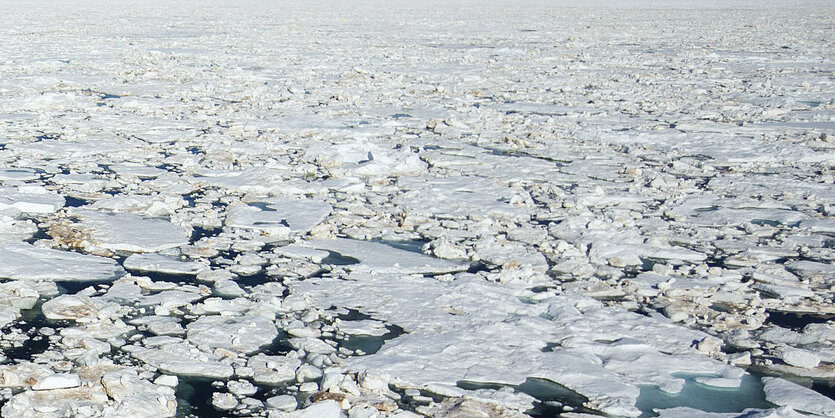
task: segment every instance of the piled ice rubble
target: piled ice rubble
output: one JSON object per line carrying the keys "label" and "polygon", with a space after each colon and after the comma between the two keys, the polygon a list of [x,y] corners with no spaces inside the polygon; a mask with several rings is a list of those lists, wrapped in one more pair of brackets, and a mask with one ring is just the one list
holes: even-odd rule
{"label": "piled ice rubble", "polygon": [[0,416],[107,416],[417,417],[620,416],[832,416],[835,375],[835,265],[835,190],[831,34],[832,4],[773,4],[755,9],[729,2],[656,8],[637,2],[611,7],[489,1],[464,9],[442,4],[330,4],[326,10],[305,4],[156,3],[145,9],[107,9],[85,3],[36,10],[13,1],[0,7],[0,187]]}

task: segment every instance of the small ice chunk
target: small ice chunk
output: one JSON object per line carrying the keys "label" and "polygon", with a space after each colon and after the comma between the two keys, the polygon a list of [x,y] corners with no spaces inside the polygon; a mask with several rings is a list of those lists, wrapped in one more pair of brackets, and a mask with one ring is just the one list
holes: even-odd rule
{"label": "small ice chunk", "polygon": [[0,330],[15,321],[18,317],[18,312],[16,309],[8,308],[2,308],[0,311]]}
{"label": "small ice chunk", "polygon": [[275,211],[263,210],[257,207],[236,203],[228,206],[225,226],[231,228],[236,228],[258,232],[264,237],[280,240],[288,238],[291,231],[285,220],[285,217]]}
{"label": "small ice chunk", "polygon": [[30,168],[25,168],[8,167],[4,168],[0,168],[0,182],[5,181],[29,181],[38,179],[41,176],[36,171]]}
{"label": "small ice chunk", "polygon": [[42,312],[47,319],[54,320],[78,320],[84,318],[95,318],[101,307],[92,299],[86,296],[72,295],[61,295],[42,304]]}
{"label": "small ice chunk", "polygon": [[339,321],[338,329],[347,334],[354,335],[377,336],[381,336],[386,334],[389,332],[384,322],[373,320],[361,320],[357,321]]}
{"label": "small ice chunk", "polygon": [[278,331],[273,321],[262,316],[254,315],[239,317],[215,316],[205,316],[187,325],[187,339],[199,347],[209,349],[221,348],[247,354],[256,352],[260,347],[270,344],[278,335]]}
{"label": "small ice chunk", "polygon": [[287,416],[294,418],[342,418],[342,411],[339,403],[334,400],[325,400],[314,404],[302,410],[292,412]]}
{"label": "small ice chunk", "polygon": [[231,381],[226,384],[230,392],[236,395],[241,396],[249,396],[253,395],[257,392],[258,388],[248,381],[244,380],[239,380],[235,381]]}
{"label": "small ice chunk", "polygon": [[145,343],[146,347],[135,345],[125,346],[121,348],[138,360],[158,369],[163,373],[180,376],[202,377],[212,379],[229,379],[234,373],[233,367],[219,361],[219,356],[198,350],[194,346],[176,338],[165,336],[146,338]]}
{"label": "small ice chunk", "polygon": [[222,297],[233,298],[239,297],[245,295],[246,293],[235,281],[222,279],[214,282],[213,287],[213,293],[218,296]]}
{"label": "small ice chunk", "polygon": [[247,363],[247,366],[253,369],[253,381],[258,384],[273,386],[278,386],[295,381],[296,375],[296,371],[301,364],[301,360],[280,356],[268,356],[263,354],[259,354],[250,358]]}
{"label": "small ice chunk", "polygon": [[238,402],[234,395],[230,393],[226,393],[214,392],[212,395],[212,405],[217,409],[221,411],[226,411],[231,410],[238,406]]}
{"label": "small ice chunk", "polygon": [[169,375],[162,375],[154,380],[154,384],[162,386],[171,387],[177,387],[179,383],[179,380],[177,376]]}
{"label": "small ice chunk", "polygon": [[297,401],[293,396],[287,395],[279,395],[267,399],[266,403],[269,408],[276,409],[284,411],[291,411],[296,409],[297,405]]}
{"label": "small ice chunk", "polygon": [[789,347],[779,350],[779,356],[785,363],[795,367],[806,368],[815,368],[820,364],[821,358],[815,353],[805,350]]}
{"label": "small ice chunk", "polygon": [[71,373],[61,374],[55,374],[41,378],[32,387],[33,390],[43,390],[64,389],[78,387],[82,384],[78,374]]}

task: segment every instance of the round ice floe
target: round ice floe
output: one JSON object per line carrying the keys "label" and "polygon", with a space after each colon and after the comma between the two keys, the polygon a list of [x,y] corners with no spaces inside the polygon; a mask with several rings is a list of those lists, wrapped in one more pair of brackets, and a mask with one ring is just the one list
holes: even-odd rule
{"label": "round ice floe", "polygon": [[297,401],[293,396],[287,395],[279,395],[267,399],[266,403],[269,408],[276,409],[284,411],[291,411],[297,408]]}
{"label": "round ice floe", "polygon": [[259,354],[250,358],[246,365],[253,370],[253,381],[257,384],[276,386],[295,381],[296,377],[296,371],[301,364],[301,361],[295,358],[291,358],[280,356],[270,356]]}
{"label": "round ice floe", "polygon": [[214,392],[212,395],[212,406],[219,410],[223,411],[227,411],[233,409],[238,406],[238,402],[234,395],[230,393],[226,393]]}
{"label": "round ice floe", "polygon": [[43,313],[46,318],[54,320],[75,320],[86,319],[90,320],[95,318],[101,307],[100,305],[88,297],[75,295],[61,295],[44,303],[41,308]]}
{"label": "round ice floe", "polygon": [[187,326],[187,339],[201,348],[211,349],[222,348],[243,353],[252,353],[262,347],[271,343],[278,336],[278,331],[273,321],[262,316],[255,315],[251,316],[231,317],[225,316],[208,316],[200,318]]}

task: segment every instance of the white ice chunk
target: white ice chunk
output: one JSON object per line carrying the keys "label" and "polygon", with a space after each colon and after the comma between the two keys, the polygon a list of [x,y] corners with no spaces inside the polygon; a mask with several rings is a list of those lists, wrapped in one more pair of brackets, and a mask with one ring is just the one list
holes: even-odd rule
{"label": "white ice chunk", "polygon": [[253,381],[258,384],[273,386],[279,386],[294,381],[296,377],[296,370],[300,367],[301,363],[299,359],[280,356],[268,356],[261,353],[250,358],[247,363],[248,367],[254,370]]}
{"label": "white ice chunk", "polygon": [[171,342],[152,348],[148,348],[135,345],[125,346],[121,349],[126,351],[138,360],[158,368],[163,372],[171,375],[201,377],[213,379],[229,379],[234,373],[233,367],[220,361],[220,357],[213,354],[200,351],[190,344],[180,342],[176,339],[171,339]]}
{"label": "white ice chunk", "polygon": [[238,203],[237,204],[228,205],[225,226],[232,228],[238,228],[260,232],[264,236],[276,239],[286,239],[292,231],[282,215],[274,211],[263,210],[257,207]]}
{"label": "white ice chunk", "polygon": [[217,316],[205,316],[187,325],[187,339],[199,347],[212,350],[218,348],[222,348],[247,354],[253,353],[263,346],[270,344],[278,336],[278,331],[273,321],[262,316],[255,315],[239,317]]}
{"label": "white ice chunk", "polygon": [[0,244],[0,276],[16,280],[44,280],[67,281],[111,281],[123,276],[125,272],[115,260],[102,257],[36,247],[30,244],[10,242]]}
{"label": "white ice chunk", "polygon": [[9,167],[5,168],[0,168],[0,182],[5,181],[29,181],[38,179],[41,176],[35,170],[28,168],[18,168]]}
{"label": "white ice chunk", "polygon": [[302,232],[306,232],[323,221],[332,211],[331,205],[323,201],[314,199],[298,200],[283,199],[274,198],[266,201],[267,208],[276,212],[277,216],[281,216],[294,233]]}
{"label": "white ice chunk", "polygon": [[701,226],[739,226],[754,222],[771,222],[784,225],[794,224],[809,219],[808,215],[776,202],[765,202],[743,199],[724,199],[704,197],[692,197],[684,200],[677,206],[665,213],[675,219],[682,220]]}
{"label": "white ice chunk", "polygon": [[70,159],[79,160],[89,157],[98,155],[117,154],[130,148],[123,141],[112,138],[103,139],[89,138],[87,139],[67,141],[59,140],[46,140],[35,142],[16,144],[8,146],[18,155],[49,160],[56,159]]}
{"label": "white ice chunk", "polygon": [[3,187],[0,187],[0,211],[7,212],[10,210],[32,215],[39,215],[52,213],[64,206],[65,202],[63,197],[55,193],[50,193],[45,190]]}
{"label": "white ice chunk", "polygon": [[108,250],[134,252],[155,252],[187,244],[190,237],[186,230],[166,220],[147,218],[127,213],[110,213],[85,209],[76,209],[71,211],[69,215],[78,217],[81,221],[74,225],[90,233],[92,240],[92,245]]}
{"label": "white ice chunk", "polygon": [[42,305],[42,310],[45,317],[52,320],[89,320],[96,317],[102,306],[98,301],[82,295],[71,295],[65,294],[57,297],[46,302]]}
{"label": "white ice chunk", "polygon": [[288,418],[340,418],[343,416],[340,404],[333,400],[324,400],[316,403],[302,410],[292,412],[288,414]]}
{"label": "white ice chunk", "polygon": [[205,263],[182,261],[178,259],[171,257],[153,253],[154,254],[133,254],[126,259],[123,263],[124,268],[130,271],[143,273],[152,272],[167,274],[195,276],[201,272],[210,269]]}
{"label": "white ice chunk", "polygon": [[472,214],[478,214],[503,219],[529,218],[529,213],[524,207],[512,205],[510,201],[513,196],[513,192],[510,188],[501,186],[498,182],[480,177],[457,177],[433,178],[403,177],[398,182],[406,191],[398,196],[394,201],[406,208],[409,215],[413,213],[420,216],[432,216],[440,218],[451,218],[455,219],[466,218]]}
{"label": "white ice chunk", "polygon": [[307,244],[314,248],[335,252],[341,255],[359,260],[359,264],[344,266],[348,269],[362,271],[369,271],[377,273],[447,273],[467,270],[468,264],[435,258],[423,254],[400,249],[379,242],[345,239],[334,239],[326,240],[322,239],[308,242]]}
{"label": "white ice chunk", "polygon": [[291,284],[293,294],[308,294],[321,306],[336,306],[374,313],[375,318],[402,327],[407,333],[386,341],[377,353],[348,359],[345,365],[357,371],[366,370],[388,374],[420,387],[431,384],[454,387],[460,380],[517,385],[532,377],[552,380],[589,398],[589,408],[616,415],[636,416],[641,414],[634,405],[639,394],[638,385],[653,384],[675,393],[685,382],[674,373],[713,373],[724,377],[733,369],[699,353],[691,346],[693,341],[705,338],[705,334],[633,313],[605,307],[591,299],[574,296],[550,297],[536,304],[525,304],[503,286],[461,276],[450,282],[409,276],[355,274],[348,280],[315,278]]}
{"label": "white ice chunk", "polygon": [[33,390],[47,390],[73,388],[80,386],[81,381],[78,375],[73,373],[68,373],[66,374],[63,373],[59,374],[55,374],[43,377],[36,382],[32,387]]}

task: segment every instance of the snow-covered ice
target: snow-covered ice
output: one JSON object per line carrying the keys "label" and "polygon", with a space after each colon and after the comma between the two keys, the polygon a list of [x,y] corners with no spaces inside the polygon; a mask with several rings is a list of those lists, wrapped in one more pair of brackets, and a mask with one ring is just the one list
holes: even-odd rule
{"label": "snow-covered ice", "polygon": [[109,7],[93,0],[41,4],[12,0],[0,3],[0,320],[0,416],[266,416],[270,417],[563,416],[833,416],[835,285],[835,133],[833,89],[833,3],[826,1],[601,1],[309,2],[147,1],[136,7]]}

